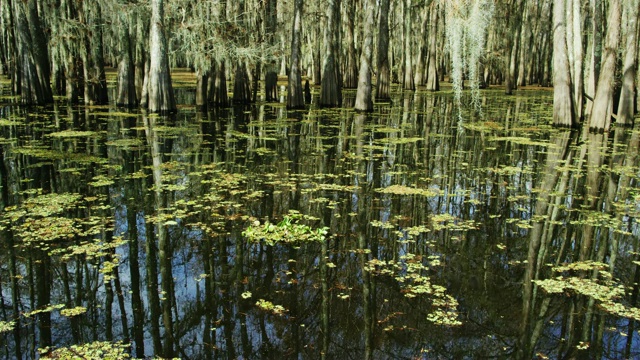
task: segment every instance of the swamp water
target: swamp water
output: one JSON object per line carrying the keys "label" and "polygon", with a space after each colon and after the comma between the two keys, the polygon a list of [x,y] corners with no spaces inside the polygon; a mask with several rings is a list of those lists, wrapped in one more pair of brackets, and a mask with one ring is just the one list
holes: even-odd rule
{"label": "swamp water", "polygon": [[[498,91],[485,91],[482,115],[465,110],[459,118],[450,93],[397,94],[393,105],[378,104],[373,114],[361,115],[349,109],[286,111],[281,103],[198,113],[186,105],[172,118],[122,112],[112,107],[68,107],[61,102],[50,108],[24,110],[5,101],[0,113],[2,212],[0,216],[0,358],[33,358],[73,344],[87,344],[67,351],[72,355],[86,350],[191,359],[280,358],[378,359],[545,358],[633,358],[640,356],[637,309],[640,272],[638,267],[639,131],[617,129],[609,135],[582,134],[550,128],[552,92],[524,91],[507,98]],[[182,89],[183,104],[192,103],[192,94]]]}

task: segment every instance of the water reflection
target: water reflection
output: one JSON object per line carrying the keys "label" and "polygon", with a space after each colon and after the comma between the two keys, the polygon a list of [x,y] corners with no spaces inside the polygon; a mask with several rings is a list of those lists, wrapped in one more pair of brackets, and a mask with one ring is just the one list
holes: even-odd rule
{"label": "water reflection", "polygon": [[[483,113],[463,112],[460,118],[449,95],[415,93],[378,107],[368,116],[343,108],[288,112],[277,104],[215,109],[205,113],[186,110],[171,118],[137,113],[120,113],[107,107],[86,108],[61,106],[29,113],[12,106],[2,111],[2,212],[1,309],[3,357],[35,358],[37,349],[103,340],[127,342],[132,355],[212,359],[225,358],[471,358],[479,355],[502,358],[632,358],[638,354],[635,304],[638,300],[637,209],[638,131],[616,131],[609,136],[556,131],[545,125],[550,114],[551,94],[528,92],[508,99],[487,91]],[[311,229],[329,228],[325,242],[269,243],[252,241],[242,233],[250,226],[278,223],[290,215]],[[614,292],[622,285],[625,290],[614,298],[576,285]],[[557,293],[546,280],[556,280]]]}

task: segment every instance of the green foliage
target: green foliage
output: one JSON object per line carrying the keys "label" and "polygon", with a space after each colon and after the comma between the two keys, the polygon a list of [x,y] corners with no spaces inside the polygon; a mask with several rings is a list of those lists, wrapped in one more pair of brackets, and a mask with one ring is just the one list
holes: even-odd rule
{"label": "green foliage", "polygon": [[3,332],[8,332],[13,330],[15,326],[15,322],[13,321],[0,321],[0,334],[5,333]]}
{"label": "green foliage", "polygon": [[[562,293],[581,295],[595,300],[603,311],[611,314],[636,320],[640,320],[640,309],[638,308],[627,306],[618,301],[625,295],[625,290],[623,285],[613,280],[611,273],[605,270],[609,268],[607,264],[591,261],[583,261],[555,267],[551,270],[555,273],[561,274],[554,278],[532,281],[549,294],[564,294]],[[593,273],[597,273],[597,277],[592,275]]]}
{"label": "green foliage", "polygon": [[74,345],[53,350],[48,348],[42,349],[38,349],[41,355],[41,359],[50,359],[73,360],[77,359],[88,360],[116,360],[129,358],[128,349],[130,345],[119,342],[112,343],[108,342],[97,341],[95,342],[79,345]]}
{"label": "green foliage", "polygon": [[272,246],[278,243],[297,244],[308,242],[323,242],[329,229],[325,227],[314,229],[307,225],[301,224],[298,222],[305,217],[297,212],[290,212],[289,215],[285,215],[282,221],[274,225],[268,221],[261,225],[257,220],[242,233],[247,239],[253,242],[258,242],[263,241],[268,245]]}
{"label": "green foliage", "polygon": [[255,305],[262,310],[273,314],[281,316],[285,314],[287,311],[284,307],[280,305],[276,305],[269,301],[263,299],[259,299],[256,303]]}

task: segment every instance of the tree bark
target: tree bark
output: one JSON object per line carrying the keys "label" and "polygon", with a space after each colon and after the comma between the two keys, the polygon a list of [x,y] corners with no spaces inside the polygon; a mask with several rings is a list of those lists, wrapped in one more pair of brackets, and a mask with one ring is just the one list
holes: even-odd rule
{"label": "tree bark", "polygon": [[171,81],[166,41],[164,31],[164,0],[151,0],[151,6],[152,12],[150,30],[150,60],[148,88],[148,110],[152,112],[167,113],[176,111],[176,105]]}
{"label": "tree bark", "polygon": [[554,96],[553,121],[553,125],[570,127],[574,125],[574,110],[572,104],[572,94],[567,51],[566,30],[565,14],[566,0],[558,0],[554,2],[553,13],[553,76]]}
{"label": "tree bark", "polygon": [[403,87],[406,90],[415,90],[414,76],[412,58],[413,58],[412,51],[412,8],[412,0],[403,0],[403,22],[404,44],[403,42],[404,49],[403,53],[404,58]]}
{"label": "tree bark", "polygon": [[[277,10],[277,0],[265,0],[265,42],[271,46],[276,46],[276,40]],[[278,78],[276,61],[274,60],[266,62],[265,81],[265,97],[267,102],[274,102],[278,101],[278,89],[277,82]]]}
{"label": "tree bark", "polygon": [[340,0],[328,0],[327,17],[327,23],[324,34],[324,45],[325,53],[323,61],[323,70],[319,105],[323,107],[335,107],[341,105],[341,90],[339,82],[340,77],[339,72],[339,68],[337,60],[338,44],[336,41],[336,35],[339,31],[340,27],[339,22],[339,18]]}
{"label": "tree bark", "polygon": [[378,23],[378,29],[377,64],[377,70],[376,97],[378,101],[390,101],[390,79],[389,52],[389,16],[390,0],[381,0]]}
{"label": "tree bark", "polygon": [[360,66],[357,93],[356,91],[355,109],[361,111],[373,111],[371,76],[372,67],[371,65],[373,53],[373,36],[374,26],[375,0],[365,0],[366,7],[365,12],[364,35],[362,51],[360,59]]}
{"label": "tree bark", "polygon": [[355,26],[355,4],[356,0],[350,0],[343,3],[345,4],[346,18],[345,31],[346,55],[344,72],[343,87],[352,89],[358,87],[358,69],[357,65],[354,30]]}
{"label": "tree bark", "polygon": [[304,98],[303,94],[301,73],[300,66],[300,48],[301,38],[302,22],[303,0],[294,0],[294,13],[291,48],[291,66],[288,83],[287,106],[288,109],[295,109],[304,108]]}
{"label": "tree bark", "polygon": [[593,104],[593,110],[589,125],[591,130],[598,131],[609,131],[611,123],[611,119],[613,111],[613,101],[614,85],[618,46],[620,34],[621,8],[619,0],[611,0],[609,4],[609,13],[607,23],[607,32],[604,46],[603,57],[603,61],[599,76]]}
{"label": "tree bark", "polygon": [[135,78],[135,73],[133,61],[133,52],[130,34],[129,19],[120,16],[120,28],[122,41],[120,45],[120,60],[118,66],[117,97],[116,104],[123,107],[132,108],[136,106],[137,102]]}
{"label": "tree bark", "polygon": [[632,126],[635,112],[635,99],[637,95],[635,92],[636,64],[636,60],[638,53],[637,37],[638,27],[638,7],[640,2],[637,0],[628,0],[623,4],[624,8],[624,13],[623,18],[625,22],[625,44],[624,62],[622,72],[622,84],[620,97],[618,107],[618,117],[616,123],[622,126]]}
{"label": "tree bark", "polygon": [[430,7],[429,14],[430,12],[430,21],[428,29],[428,34],[429,42],[428,46],[427,69],[427,74],[426,89],[433,91],[440,91],[438,73],[437,56],[438,41],[437,41],[439,14],[439,6],[437,3],[433,3]]}

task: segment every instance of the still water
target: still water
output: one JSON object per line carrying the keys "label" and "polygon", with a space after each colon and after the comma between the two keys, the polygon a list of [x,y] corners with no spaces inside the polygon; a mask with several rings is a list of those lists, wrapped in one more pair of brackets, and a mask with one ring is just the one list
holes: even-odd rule
{"label": "still water", "polygon": [[640,277],[638,245],[638,161],[639,131],[621,128],[604,135],[551,129],[552,92],[526,90],[505,98],[499,90],[484,91],[482,111],[455,108],[451,92],[396,94],[393,104],[377,104],[374,113],[363,115],[346,108],[290,111],[275,103],[198,112],[192,108],[193,94],[183,89],[181,111],[169,117],[124,112],[113,107],[69,107],[59,101],[54,107],[24,110],[5,97],[0,114],[2,209],[0,217],[0,358],[32,358],[74,344],[120,350],[139,357],[159,356],[192,359],[328,358],[335,359],[592,358],[620,359],[640,357],[637,303]]}

